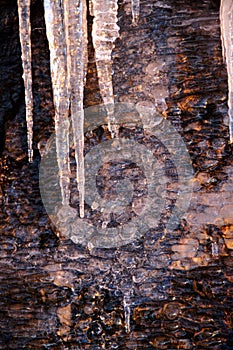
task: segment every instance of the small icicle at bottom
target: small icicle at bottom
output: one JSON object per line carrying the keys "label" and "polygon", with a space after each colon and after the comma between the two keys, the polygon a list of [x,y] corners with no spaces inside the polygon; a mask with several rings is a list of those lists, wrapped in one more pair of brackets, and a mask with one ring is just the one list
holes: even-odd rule
{"label": "small icicle at bottom", "polygon": [[130,320],[131,310],[130,306],[131,304],[130,295],[129,293],[125,293],[123,299],[124,314],[125,320],[125,327],[126,333],[130,333],[131,330],[130,325]]}
{"label": "small icicle at bottom", "polygon": [[214,241],[211,243],[211,248],[212,256],[214,257],[218,257],[219,255],[219,251],[218,242]]}
{"label": "small icicle at bottom", "polygon": [[26,117],[27,127],[28,156],[29,162],[33,162],[33,150],[32,146],[33,140],[33,104],[32,81],[32,73],[31,50],[31,35],[30,12],[30,0],[18,0],[19,29],[19,33],[21,46],[22,56],[23,71],[23,75],[25,90]]}
{"label": "small icicle at bottom", "polygon": [[138,19],[139,19],[140,9],[140,0],[131,0],[132,14],[132,20],[134,24],[137,23]]}

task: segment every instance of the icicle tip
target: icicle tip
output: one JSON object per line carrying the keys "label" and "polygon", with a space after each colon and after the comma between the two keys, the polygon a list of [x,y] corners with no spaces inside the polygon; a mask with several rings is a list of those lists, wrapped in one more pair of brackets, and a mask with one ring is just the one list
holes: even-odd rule
{"label": "icicle tip", "polygon": [[33,151],[34,150],[30,149],[28,151],[28,159],[29,163],[32,163],[33,161]]}
{"label": "icicle tip", "polygon": [[137,13],[138,14],[133,14],[132,17],[132,24],[135,25],[138,23],[139,18],[139,14]]}

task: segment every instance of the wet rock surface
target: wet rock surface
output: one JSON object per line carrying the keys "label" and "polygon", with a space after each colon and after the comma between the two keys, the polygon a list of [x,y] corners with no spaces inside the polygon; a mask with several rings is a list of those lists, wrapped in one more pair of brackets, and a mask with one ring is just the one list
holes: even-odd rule
{"label": "wet rock surface", "polygon": [[[227,122],[227,78],[222,59],[218,16],[220,3],[216,1],[141,1],[141,14],[137,26],[132,26],[128,3],[119,2],[119,18],[120,34],[113,53],[113,79],[116,102],[153,103],[160,112],[167,108],[164,117],[174,125],[185,141],[194,167],[193,195],[189,209],[175,230],[166,232],[164,225],[177,197],[177,173],[174,164],[164,162],[163,155],[172,158],[158,141],[150,137],[140,125],[121,129],[121,133],[147,145],[162,162],[170,180],[170,195],[159,224],[131,243],[117,248],[103,249],[90,246],[84,247],[62,235],[54,225],[43,206],[39,185],[39,163],[45,144],[54,130],[54,112],[52,103],[48,44],[46,40],[42,1],[32,1],[32,28],[34,95],[34,137],[35,159],[31,165],[27,161],[26,125],[16,1],[0,1],[1,15],[0,27],[1,97],[0,122],[1,126],[0,221],[0,349],[193,349],[198,350],[211,349],[228,350],[233,348],[232,338],[233,246],[232,157]],[[85,99],[85,107],[101,103],[91,41],[89,36],[89,63]],[[105,164],[99,173],[98,184],[100,193],[107,196],[112,194],[109,182],[122,176],[119,164]],[[146,197],[146,186],[141,186],[146,176],[135,166],[127,167],[123,175],[134,180],[134,196]],[[109,132],[103,126],[85,135],[86,152],[110,138]],[[87,208],[94,226],[102,225],[103,217]],[[127,222],[135,213],[129,205],[120,219]],[[73,208],[77,207],[75,189],[72,193]],[[93,21],[89,17],[89,33]]]}

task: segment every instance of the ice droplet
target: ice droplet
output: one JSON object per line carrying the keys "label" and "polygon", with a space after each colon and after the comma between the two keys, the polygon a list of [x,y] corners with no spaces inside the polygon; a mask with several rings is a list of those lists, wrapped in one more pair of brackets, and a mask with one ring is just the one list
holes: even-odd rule
{"label": "ice droplet", "polygon": [[233,4],[232,0],[221,0],[220,9],[220,26],[221,32],[222,48],[223,58],[225,62],[227,67],[228,81],[228,107],[229,123],[230,143],[233,143]]}
{"label": "ice droplet", "polygon": [[21,46],[22,56],[23,71],[23,75],[25,90],[26,117],[27,127],[28,156],[29,162],[33,162],[33,150],[32,146],[33,138],[33,104],[32,81],[32,73],[31,50],[31,35],[30,12],[30,0],[18,0],[19,29],[19,33]]}

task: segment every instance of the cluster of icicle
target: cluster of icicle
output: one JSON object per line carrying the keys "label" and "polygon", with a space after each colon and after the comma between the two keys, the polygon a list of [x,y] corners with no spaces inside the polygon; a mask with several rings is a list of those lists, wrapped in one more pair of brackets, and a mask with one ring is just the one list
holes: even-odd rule
{"label": "cluster of icicle", "polygon": [[233,143],[233,0],[221,0],[220,11],[220,24],[221,32],[222,46],[223,58],[225,62],[227,67],[228,81],[228,105],[229,125],[230,139],[230,143]]}
{"label": "cluster of icicle", "polygon": [[[63,205],[69,205],[70,194],[69,189],[69,177],[70,173],[69,158],[69,114],[71,114],[73,136],[77,169],[77,180],[79,193],[80,217],[84,218],[84,187],[85,183],[84,170],[84,127],[83,94],[88,61],[87,48],[87,0],[44,0],[44,8],[47,38],[49,42],[51,74],[55,112],[55,122],[56,144],[60,183]],[[100,91],[104,103],[107,111],[109,129],[114,137],[117,133],[114,117],[114,98],[112,82],[112,64],[111,55],[115,41],[119,34],[119,28],[117,24],[117,15],[118,9],[117,0],[89,0],[90,13],[94,18],[92,33]],[[18,0],[19,25],[20,39],[22,51],[23,73],[25,92],[27,131],[29,161],[33,161],[33,150],[32,146],[33,136],[33,106],[32,83],[31,45],[30,0]],[[132,0],[132,14],[133,20],[135,23],[139,15],[140,0]]]}

